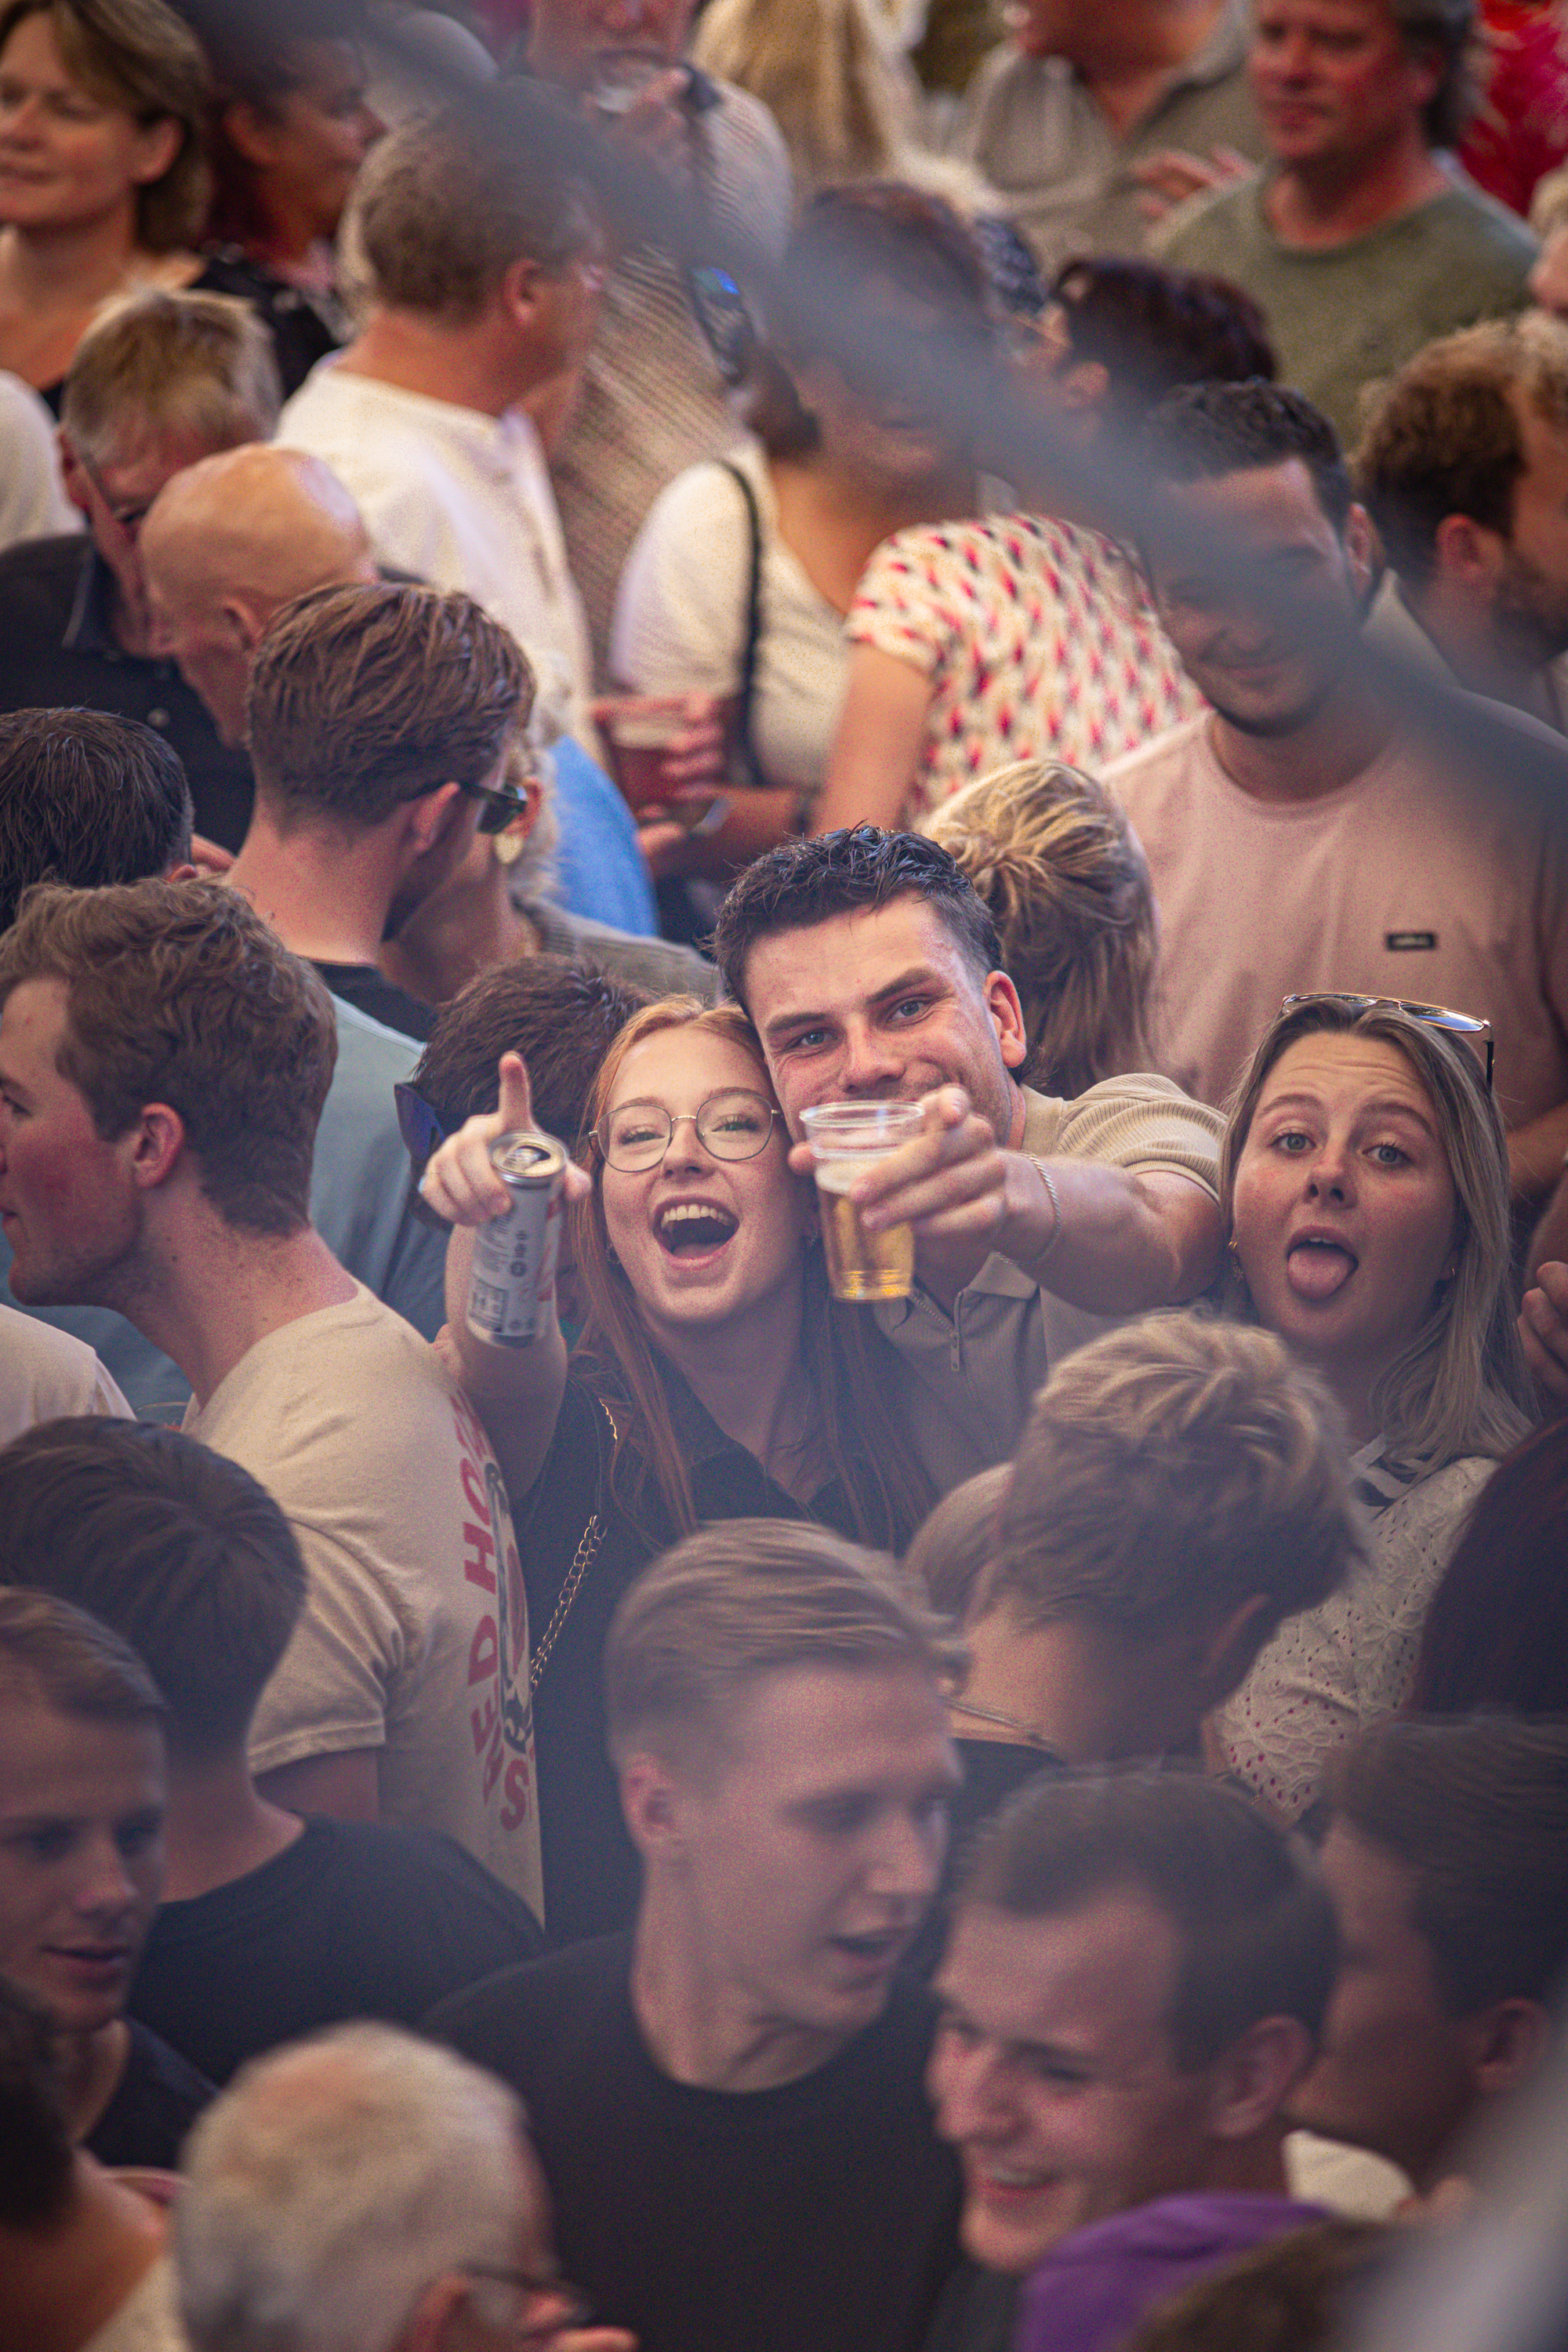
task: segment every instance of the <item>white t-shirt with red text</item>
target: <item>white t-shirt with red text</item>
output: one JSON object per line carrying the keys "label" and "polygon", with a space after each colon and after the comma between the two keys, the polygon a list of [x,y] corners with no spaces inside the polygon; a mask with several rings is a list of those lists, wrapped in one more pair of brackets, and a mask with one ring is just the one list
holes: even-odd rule
{"label": "white t-shirt with red text", "polygon": [[377,1748],[382,1817],[448,1832],[542,1916],[526,1600],[515,1537],[501,1474],[474,1412],[426,1340],[359,1284],[351,1301],[301,1317],[258,1342],[184,1423],[186,1433],[247,1468],[275,1496],[293,1527],[310,1574],[306,1612],[263,1696],[252,1732],[249,1762],[258,1774],[312,1757],[366,1748]]}

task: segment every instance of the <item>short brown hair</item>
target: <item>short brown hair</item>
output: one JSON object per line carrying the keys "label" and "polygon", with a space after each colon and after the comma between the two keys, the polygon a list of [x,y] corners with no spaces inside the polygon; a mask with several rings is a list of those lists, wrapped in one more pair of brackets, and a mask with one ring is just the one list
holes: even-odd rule
{"label": "short brown hair", "polygon": [[1437,1721],[1394,1720],[1368,1727],[1330,1764],[1329,1787],[1334,1814],[1414,1873],[1413,1926],[1430,1948],[1438,1991],[1449,2014],[1463,2019],[1509,1997],[1552,1998],[1568,1959],[1568,1724],[1481,1717]]}
{"label": "short brown hair", "polygon": [[1513,530],[1515,492],[1528,467],[1520,409],[1526,404],[1556,431],[1568,430],[1568,327],[1542,312],[1483,323],[1428,344],[1391,381],[1373,411],[1356,457],[1357,482],[1395,570],[1416,588],[1427,585],[1436,567],[1436,530],[1447,516],[1464,516],[1509,541]]}
{"label": "short brown hair", "polygon": [[162,1723],[164,1704],[145,1666],[121,1636],[76,1606],[50,1593],[24,1587],[0,1588],[0,1703],[16,1704],[37,1696],[53,1712],[73,1719],[117,1724]]}
{"label": "short brown hair", "polygon": [[499,1103],[499,1057],[508,1051],[521,1052],[528,1064],[534,1114],[544,1129],[574,1147],[586,1120],[589,1097],[605,1055],[621,1029],[653,1001],[646,991],[562,957],[541,954],[494,967],[479,975],[438,1011],[411,1082],[450,1135],[474,1114],[493,1111]]}
{"label": "short brown hair", "polygon": [[229,1224],[259,1234],[289,1234],[307,1223],[313,1138],[336,1061],[337,1041],[331,998],[313,968],[290,953],[240,894],[213,881],[150,881],[91,889],[42,884],[26,894],[16,924],[0,940],[0,1003],[29,979],[57,978],[68,990],[68,1026],[58,1066],[84,1097],[100,1138],[124,1135],[149,1102],[164,1102],[178,1113],[207,1199]]}
{"label": "short brown hair", "polygon": [[212,454],[272,437],[280,408],[281,390],[270,333],[249,303],[218,293],[149,289],[118,302],[91,326],[78,347],[65,382],[61,424],[76,447],[100,461],[128,453],[143,440],[190,436]]}
{"label": "short brown hair", "polygon": [[642,1740],[669,1739],[682,1729],[707,1727],[726,1701],[760,1676],[800,1665],[861,1670],[913,1664],[942,1685],[955,1675],[962,1657],[946,1622],[933,1617],[889,1559],[813,1523],[738,1518],[707,1526],[667,1551],[630,1589],[616,1610],[605,1644],[605,1675],[610,1748],[618,1762]]}
{"label": "short brown hair", "polygon": [[1326,1390],[1274,1334],[1189,1312],[1152,1314],[1081,1347],[1055,1368],[1031,1410],[1002,1511],[1000,1554],[975,1606],[1010,1605],[1028,1625],[1084,1614],[1136,1638],[1153,1635],[1206,1608],[1222,1612],[1259,1593],[1269,1602],[1265,1622],[1253,1628],[1260,1643],[1282,1619],[1323,1601],[1339,1585],[1359,1553],[1342,1424]]}
{"label": "short brown hair", "polygon": [[137,191],[137,242],[143,250],[160,254],[195,244],[205,222],[211,194],[204,136],[210,100],[210,78],[201,45],[182,17],[160,0],[13,0],[0,13],[0,53],[20,23],[39,14],[49,19],[66,70],[100,103],[131,114],[146,129],[163,120],[175,121],[184,134],[172,164],[159,179]]}
{"label": "short brown hair", "polygon": [[13,923],[25,890],[46,878],[85,887],[162,876],[190,855],[195,814],[185,771],[172,745],[157,730],[113,712],[74,709],[23,709],[0,715],[0,934]]}
{"label": "short brown hair", "polygon": [[1167,2025],[1175,2063],[1194,2072],[1218,2058],[1252,2025],[1268,2017],[1292,2016],[1318,2039],[1337,1966],[1337,1938],[1331,1902],[1304,1845],[1277,1826],[1249,1795],[1184,1768],[1100,1766],[1040,1776],[1012,1799],[980,1841],[959,1893],[959,1907],[988,1907],[1017,1919],[1051,1918],[1083,1908],[1101,1895],[1130,1888],[1148,1895],[1170,1916],[1182,1943]]}
{"label": "short brown hair", "polygon": [[524,257],[554,275],[595,241],[597,222],[585,184],[571,180],[514,129],[505,137],[467,108],[411,119],[377,142],[361,174],[351,207],[380,301],[455,324],[468,322],[485,311],[508,268]]}
{"label": "short brown hair", "polygon": [[515,639],[469,596],[415,584],[353,584],[320,587],[294,599],[273,617],[257,650],[247,698],[247,734],[258,789],[286,824],[317,814],[366,829],[382,824],[398,806],[450,782],[473,786],[492,773],[531,706],[533,678]]}

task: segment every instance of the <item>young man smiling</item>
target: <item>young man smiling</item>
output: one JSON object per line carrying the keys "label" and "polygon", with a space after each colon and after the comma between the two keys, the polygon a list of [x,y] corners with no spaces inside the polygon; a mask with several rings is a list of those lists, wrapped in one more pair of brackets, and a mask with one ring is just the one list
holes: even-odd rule
{"label": "young man smiling", "polygon": [[936,1988],[943,2008],[928,2076],[940,2133],[958,2147],[963,2176],[963,2245],[974,2268],[954,2279],[937,2340],[955,2352],[988,2352],[1007,2343],[1017,2282],[1034,2272],[1031,2296],[1075,2291],[1075,2264],[1095,2251],[1092,2231],[1135,2208],[1180,2200],[1185,2214],[1154,2213],[1140,2251],[1158,2263],[1161,2219],[1174,2218],[1183,2242],[1201,2196],[1211,2242],[1287,2229],[1314,2216],[1287,2198],[1282,2103],[1310,2063],[1332,1978],[1336,1937],[1327,1894],[1300,1853],[1247,1798],[1194,1774],[1142,1768],[1082,1770],[1037,1780],[1001,1815],[964,1881]]}
{"label": "young man smiling", "polygon": [[1546,794],[1510,789],[1506,770],[1485,776],[1400,721],[1362,657],[1360,628],[1373,573],[1373,538],[1329,423],[1297,392],[1252,382],[1192,387],[1168,395],[1151,422],[1152,462],[1176,509],[1220,546],[1241,547],[1316,625],[1294,628],[1222,568],[1151,549],[1147,566],[1161,622],[1211,709],[1107,770],[1147,854],[1162,922],[1162,1007],[1170,1067],[1205,1100],[1222,1101],[1287,994],[1344,990],[1444,1005],[1491,1021],[1515,1193],[1531,1200],[1555,1181],[1568,1141],[1568,827]]}
{"label": "young man smiling", "polygon": [[[714,947],[728,990],[752,1017],[792,1134],[809,1105],[842,1099],[921,1101],[927,1113],[922,1133],[856,1186],[871,1227],[914,1223],[918,1282],[912,1298],[874,1310],[905,1364],[915,1441],[941,1491],[1011,1454],[1052,1356],[1086,1336],[1088,1317],[1124,1316],[1190,1299],[1214,1277],[1220,1250],[1216,1200],[1218,1117],[1157,1076],[1134,1076],[1101,1083],[1072,1103],[1040,1096],[1016,1079],[1027,1050],[1021,1007],[987,911],[950,856],[924,836],[861,826],[785,845],[760,858],[740,877],[721,909]],[[794,1164],[810,1168],[810,1148],[799,1145]]]}
{"label": "young man smiling", "polygon": [[561,2263],[606,2320],[633,2329],[644,2352],[914,2352],[955,2255],[956,2175],[932,2132],[920,2082],[931,2030],[926,1995],[895,1975],[936,1885],[945,1847],[947,1802],[958,1778],[940,1695],[952,1659],[941,1631],[878,1559],[824,1529],[773,1520],[734,1520],[700,1531],[667,1554],[620,1603],[605,1659],[610,1745],[645,1881],[635,1933],[579,1946],[460,1996],[436,2012],[433,2029],[520,2092],[552,2193]]}

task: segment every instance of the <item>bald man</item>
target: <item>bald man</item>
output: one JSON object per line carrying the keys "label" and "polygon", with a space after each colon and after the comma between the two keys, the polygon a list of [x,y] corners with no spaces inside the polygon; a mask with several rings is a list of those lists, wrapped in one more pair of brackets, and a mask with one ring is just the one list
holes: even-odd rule
{"label": "bald man", "polygon": [[142,526],[140,546],[156,647],[174,657],[184,680],[204,701],[225,744],[244,742],[246,697],[253,653],[273,615],[297,596],[320,587],[374,583],[379,574],[354,499],[323,461],[300,451],[257,444],[208,457],[176,475],[157,498]]}

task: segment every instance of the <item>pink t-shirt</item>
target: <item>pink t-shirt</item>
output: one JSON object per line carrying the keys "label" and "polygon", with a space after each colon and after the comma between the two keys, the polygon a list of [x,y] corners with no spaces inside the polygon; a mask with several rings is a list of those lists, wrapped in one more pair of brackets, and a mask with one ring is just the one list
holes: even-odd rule
{"label": "pink t-shirt", "polygon": [[908,661],[931,677],[933,688],[919,777],[900,822],[913,825],[976,777],[1016,760],[1047,757],[1093,770],[1173,726],[1200,701],[1155,619],[1135,567],[1112,540],[1058,520],[1018,513],[984,520],[910,528],[884,542],[867,565],[846,624],[847,636]]}
{"label": "pink t-shirt", "polygon": [[1309,803],[1264,803],[1243,792],[1223,771],[1212,747],[1213,719],[1205,713],[1108,770],[1149,857],[1161,926],[1160,1023],[1163,1066],[1199,1099],[1221,1102],[1287,993],[1335,989],[1433,1003],[1489,1020],[1494,1027],[1498,1101],[1509,1126],[1522,1125],[1568,1099],[1568,845],[1562,824],[1522,799],[1445,782],[1397,745],[1346,786]]}

